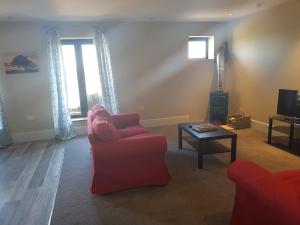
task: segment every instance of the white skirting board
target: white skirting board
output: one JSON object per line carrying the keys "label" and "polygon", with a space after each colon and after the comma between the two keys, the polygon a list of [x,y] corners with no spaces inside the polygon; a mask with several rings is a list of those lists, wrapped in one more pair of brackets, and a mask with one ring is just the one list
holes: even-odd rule
{"label": "white skirting board", "polygon": [[[41,130],[26,132],[14,133],[12,134],[13,142],[15,143],[19,143],[31,141],[44,140],[48,140],[54,138],[54,135],[53,130],[49,129],[47,130]],[[190,120],[189,115],[186,115],[182,116],[170,117],[153,119],[141,120],[141,124],[147,128],[165,126],[173,125],[177,125],[179,123],[185,122],[189,122]],[[267,134],[268,130],[268,124],[260,121],[255,120],[251,119],[251,125],[252,129],[262,132],[266,134]],[[75,126],[74,128],[76,135],[85,135],[87,132],[87,127],[85,126]],[[275,135],[275,133],[277,131],[273,131]]]}
{"label": "white skirting board", "polygon": [[[254,131],[255,130],[262,132],[267,135],[268,134],[268,130],[269,124],[259,121],[255,120],[252,119],[251,122],[251,127]],[[279,132],[275,130],[272,130],[272,135],[278,136],[282,136],[282,133]]]}
{"label": "white skirting board", "polygon": [[41,130],[25,132],[13,133],[12,134],[13,143],[19,143],[31,141],[44,140],[48,140],[53,138],[54,137],[53,130],[49,129],[47,130]]}
{"label": "white skirting board", "polygon": [[[14,133],[12,134],[13,142],[15,143],[19,143],[31,141],[44,140],[48,140],[54,138],[54,135],[53,130],[49,129],[45,130],[39,130],[27,132]],[[189,121],[189,116],[187,115],[183,115],[185,116],[181,116],[162,118],[143,120],[141,120],[141,124],[147,128],[154,127],[166,126],[171,125],[176,125],[176,124]],[[76,135],[83,135],[87,134],[87,127],[85,126],[74,126],[74,128]]]}
{"label": "white skirting board", "polygon": [[177,125],[179,123],[188,122],[190,120],[189,115],[183,115],[185,116],[168,117],[164,118],[150,119],[145,120],[141,120],[141,124],[147,128],[155,127],[168,126],[173,125]]}
{"label": "white skirting board", "polygon": [[251,127],[252,129],[265,133],[269,132],[268,131],[268,127],[270,126],[266,123],[252,119],[251,120]]}
{"label": "white skirting board", "polygon": [[[53,130],[49,129],[47,130],[40,130],[27,132],[13,133],[12,134],[13,143],[19,143],[32,141],[45,140],[49,140],[54,138],[54,134]],[[85,126],[82,126],[78,127],[74,127],[75,134],[78,135],[85,135],[87,132],[87,127]]]}

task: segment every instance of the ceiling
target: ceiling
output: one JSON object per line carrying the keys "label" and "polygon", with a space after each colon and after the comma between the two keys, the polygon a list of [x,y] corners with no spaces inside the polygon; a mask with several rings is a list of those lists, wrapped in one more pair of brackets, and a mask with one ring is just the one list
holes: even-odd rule
{"label": "ceiling", "polygon": [[56,21],[60,20],[69,21],[118,20],[166,21],[210,21],[227,20],[247,15],[263,9],[269,8],[288,1],[289,0],[0,0],[0,20],[35,20]]}

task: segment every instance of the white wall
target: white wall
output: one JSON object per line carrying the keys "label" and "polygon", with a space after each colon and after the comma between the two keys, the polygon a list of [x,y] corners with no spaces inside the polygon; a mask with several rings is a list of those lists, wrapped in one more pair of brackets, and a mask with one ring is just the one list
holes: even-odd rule
{"label": "white wall", "polygon": [[[152,22],[139,22],[115,23],[60,23],[50,24],[58,27],[63,37],[71,37],[76,38],[93,36],[93,25],[99,25],[106,31],[110,46],[113,68],[121,112],[127,112],[138,111],[138,106],[144,106],[145,110],[140,112],[142,119],[148,119],[188,115],[193,120],[207,118],[209,94],[213,86],[214,72],[214,63],[209,60],[187,60],[187,41],[189,36],[206,35],[211,35],[215,36],[216,49],[227,39],[228,33],[225,23],[208,23]],[[2,94],[10,131],[13,133],[52,129],[52,121],[50,88],[49,83],[44,24],[19,22],[0,22],[0,54],[8,52],[36,51],[39,57],[40,67],[40,73],[5,75],[2,67],[0,74]],[[231,76],[227,76],[226,87],[230,89],[232,82]],[[33,121],[26,120],[27,115],[32,115],[37,119]]]}
{"label": "white wall", "polygon": [[[14,133],[37,130],[50,129],[52,128],[52,117],[50,99],[50,89],[48,75],[46,48],[46,42],[44,34],[43,27],[38,25],[25,24],[21,23],[0,23],[0,54],[14,52],[36,51],[39,58],[40,70],[38,73],[16,74],[5,75],[3,65],[1,65],[0,87],[10,131]],[[32,114],[37,119],[34,121],[27,121],[25,117]]]}
{"label": "white wall", "polygon": [[233,31],[231,44],[232,48],[231,53],[232,75],[235,81],[232,97],[235,107],[252,116],[253,119],[266,123],[269,116],[276,115],[278,93],[278,89],[295,89],[300,90],[300,2],[292,1],[285,4],[267,11],[259,13],[243,19],[233,24]]}

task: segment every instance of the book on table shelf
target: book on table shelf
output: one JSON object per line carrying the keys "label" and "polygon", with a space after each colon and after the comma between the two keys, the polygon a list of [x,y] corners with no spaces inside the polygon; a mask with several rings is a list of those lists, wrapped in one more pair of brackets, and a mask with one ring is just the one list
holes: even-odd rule
{"label": "book on table shelf", "polygon": [[191,128],[196,131],[199,132],[209,132],[216,131],[218,129],[217,126],[210,124],[195,124],[197,125],[192,125]]}

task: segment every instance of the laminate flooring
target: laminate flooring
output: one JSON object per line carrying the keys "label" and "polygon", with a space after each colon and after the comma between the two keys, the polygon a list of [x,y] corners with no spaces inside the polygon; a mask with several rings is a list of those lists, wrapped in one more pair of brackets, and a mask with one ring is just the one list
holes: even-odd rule
{"label": "laminate flooring", "polygon": [[62,145],[52,140],[50,141],[38,141],[13,145],[5,149],[0,149],[0,225],[48,225],[52,212],[59,180],[60,173],[64,155],[64,149]]}

